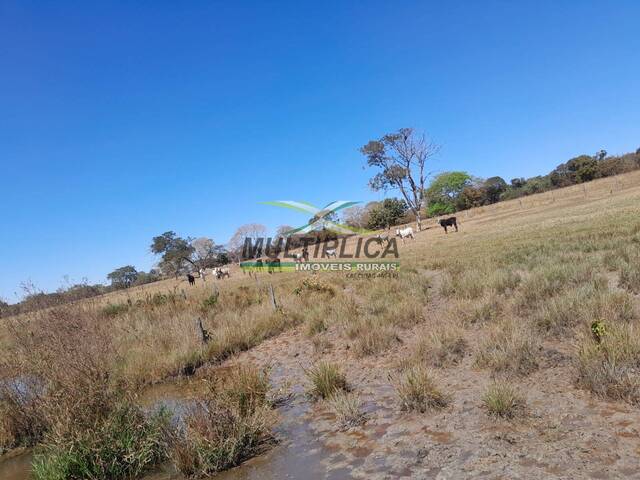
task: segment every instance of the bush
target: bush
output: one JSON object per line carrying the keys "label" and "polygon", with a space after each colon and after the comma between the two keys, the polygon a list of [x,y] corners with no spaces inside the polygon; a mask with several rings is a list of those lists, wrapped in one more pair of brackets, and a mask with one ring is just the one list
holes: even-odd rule
{"label": "bush", "polygon": [[130,306],[126,303],[121,303],[117,304],[108,304],[107,306],[103,307],[101,312],[104,316],[111,317],[115,317],[125,313],[129,310]]}
{"label": "bush", "polygon": [[56,480],[90,478],[101,478],[118,479],[135,478],[158,464],[166,458],[166,437],[169,417],[165,411],[160,411],[147,418],[138,407],[127,401],[123,401],[96,422],[92,422],[79,428],[66,425],[62,428],[57,426],[47,434],[43,443],[36,451],[33,463],[33,476],[35,480]]}
{"label": "bush", "polygon": [[270,428],[272,420],[267,399],[268,381],[266,371],[250,366],[244,366],[232,370],[226,378],[214,381],[206,399],[198,402],[190,408],[184,419],[184,427],[175,432],[171,441],[170,456],[178,471],[187,477],[199,477],[208,476],[237,465],[259,452],[271,441]]}
{"label": "bush", "polygon": [[218,303],[219,298],[219,294],[218,293],[214,293],[208,297],[203,301],[203,307],[205,310],[214,308]]}

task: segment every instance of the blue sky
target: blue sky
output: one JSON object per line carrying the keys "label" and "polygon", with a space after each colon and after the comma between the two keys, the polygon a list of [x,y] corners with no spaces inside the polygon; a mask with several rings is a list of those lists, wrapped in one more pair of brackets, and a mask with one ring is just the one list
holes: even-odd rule
{"label": "blue sky", "polygon": [[151,237],[170,229],[184,236],[209,236],[223,244],[243,223],[302,224],[299,215],[257,203],[266,200],[303,200],[323,205],[336,199],[371,200],[383,196],[367,190],[368,172],[357,149],[369,140],[406,125],[422,129],[444,147],[432,170],[462,169],[479,176],[500,175],[507,179],[544,173],[573,156],[605,148],[612,154],[640,148],[640,37],[638,33],[640,3],[634,1],[468,2],[343,1],[329,2],[37,2],[0,0],[0,228],[0,296],[14,302],[20,281],[30,279],[40,288],[51,291],[61,285],[63,276],[100,283],[113,268],[128,264],[147,270],[155,262],[148,249]]}

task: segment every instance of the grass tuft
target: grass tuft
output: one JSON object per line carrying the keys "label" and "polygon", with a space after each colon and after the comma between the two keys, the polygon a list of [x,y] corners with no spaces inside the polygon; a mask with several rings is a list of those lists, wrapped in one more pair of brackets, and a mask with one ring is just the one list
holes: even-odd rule
{"label": "grass tuft", "polygon": [[348,384],[345,375],[337,365],[325,362],[320,362],[305,373],[311,382],[311,388],[309,392],[312,397],[326,399],[330,398],[337,393],[348,390]]}
{"label": "grass tuft", "polygon": [[432,373],[426,368],[422,366],[413,366],[404,371],[398,380],[394,381],[394,386],[400,400],[402,410],[415,411],[423,413],[431,409],[437,409],[442,408],[448,405],[450,401],[450,397],[441,391]]}
{"label": "grass tuft", "polygon": [[489,415],[507,419],[512,419],[523,414],[525,407],[525,401],[516,388],[506,381],[495,381],[489,385],[485,393],[482,398],[482,402]]}

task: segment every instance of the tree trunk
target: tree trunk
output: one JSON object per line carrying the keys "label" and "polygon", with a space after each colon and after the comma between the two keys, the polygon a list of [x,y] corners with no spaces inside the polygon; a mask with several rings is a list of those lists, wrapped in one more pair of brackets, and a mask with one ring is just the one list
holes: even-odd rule
{"label": "tree trunk", "polygon": [[417,230],[420,231],[421,231],[421,221],[420,212],[419,209],[416,213]]}

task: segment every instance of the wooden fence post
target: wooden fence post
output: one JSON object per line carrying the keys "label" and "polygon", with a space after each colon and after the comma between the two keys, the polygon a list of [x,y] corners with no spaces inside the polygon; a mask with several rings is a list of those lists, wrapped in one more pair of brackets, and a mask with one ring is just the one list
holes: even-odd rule
{"label": "wooden fence post", "polygon": [[278,308],[277,302],[276,299],[274,289],[272,284],[269,284],[269,293],[272,306],[275,312],[276,310],[277,312]]}

